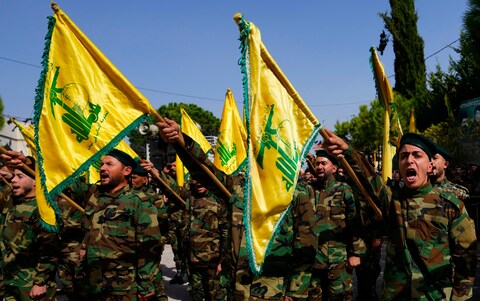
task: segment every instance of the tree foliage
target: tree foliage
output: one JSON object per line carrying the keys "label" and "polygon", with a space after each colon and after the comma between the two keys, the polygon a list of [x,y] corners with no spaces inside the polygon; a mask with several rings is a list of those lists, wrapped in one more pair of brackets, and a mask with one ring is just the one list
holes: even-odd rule
{"label": "tree foliage", "polygon": [[460,43],[459,47],[455,49],[459,56],[458,62],[450,58],[450,65],[447,71],[443,71],[438,65],[435,72],[429,74],[429,102],[422,112],[422,116],[428,116],[424,121],[419,128],[425,131],[425,134],[443,146],[455,153],[458,149],[461,139],[466,139],[466,134],[461,128],[457,118],[459,112],[459,108],[462,102],[480,96],[480,0],[469,0],[468,8],[463,18],[463,27],[459,37]]}
{"label": "tree foliage", "polygon": [[[380,15],[384,20],[386,27],[393,36],[395,59],[395,101],[404,132],[406,132],[411,110],[415,108],[417,130],[454,153],[459,149],[460,141],[465,138],[465,134],[456,118],[458,114],[460,105],[463,101],[480,96],[480,0],[469,0],[468,8],[463,19],[464,23],[462,31],[459,35],[460,45],[456,50],[460,57],[457,61],[450,59],[450,65],[446,71],[437,66],[435,71],[427,75],[425,69],[423,47],[423,40],[419,37],[416,26],[417,18],[414,5],[414,0],[390,0],[391,10],[391,17],[385,13]],[[360,106],[358,116],[353,117],[350,121],[335,124],[335,128],[337,133],[348,140],[354,147],[367,152],[377,148],[380,144],[382,135],[383,118],[375,101],[371,103],[369,110],[366,106]]]}
{"label": "tree foliage", "polygon": [[424,40],[418,35],[417,24],[418,18],[415,9],[414,0],[390,0],[391,12],[391,17],[386,13],[380,14],[384,21],[386,27],[393,37],[393,47],[395,55],[394,69],[395,73],[395,90],[408,99],[415,98],[419,99],[424,96],[426,89],[426,69],[424,59]]}
{"label": "tree foliage", "polygon": [[[181,119],[181,115],[180,108],[183,108],[188,114],[201,128],[202,133],[206,136],[209,135],[217,135],[220,124],[220,119],[216,118],[212,113],[194,104],[174,103],[168,103],[167,105],[163,105],[158,108],[157,111],[162,117],[166,117],[180,123]],[[142,135],[137,131],[132,131],[128,137],[132,148],[144,159],[146,152],[145,146],[149,141],[149,137],[146,135]],[[153,123],[153,121],[149,119],[149,123]]]}
{"label": "tree foliage", "polygon": [[5,118],[3,114],[4,109],[4,105],[2,97],[0,95],[0,130],[3,129],[3,128],[5,124]]}
{"label": "tree foliage", "polygon": [[163,105],[157,110],[161,116],[164,116],[174,120],[180,123],[181,117],[180,108],[183,108],[194,121],[200,125],[202,133],[205,135],[216,135],[218,132],[220,124],[220,119],[216,118],[210,111],[207,111],[200,107],[194,104],[174,103],[169,103],[168,105]]}
{"label": "tree foliage", "polygon": [[[341,123],[337,122],[335,125],[335,133],[346,140],[355,148],[367,154],[371,154],[382,145],[385,109],[383,105],[381,105],[378,98],[371,102],[369,106],[365,105],[360,105],[358,115],[347,121]],[[403,97],[398,93],[394,92],[395,98],[395,104],[404,133],[408,128],[411,109],[411,102]]]}
{"label": "tree foliage", "polygon": [[468,8],[463,18],[463,29],[460,38],[460,46],[457,50],[460,56],[459,61],[451,61],[451,65],[455,73],[455,77],[457,85],[455,90],[456,94],[456,98],[459,102],[480,96],[480,0],[469,0]]}

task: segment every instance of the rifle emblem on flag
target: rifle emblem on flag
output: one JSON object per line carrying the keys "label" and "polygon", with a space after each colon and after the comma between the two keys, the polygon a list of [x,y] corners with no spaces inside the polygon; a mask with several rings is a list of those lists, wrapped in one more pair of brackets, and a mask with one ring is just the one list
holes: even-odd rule
{"label": "rifle emblem on flag", "polygon": [[[293,150],[290,145],[286,140],[281,138],[279,129],[281,129],[284,123],[289,121],[285,120],[281,121],[275,130],[272,125],[272,120],[274,113],[275,104],[267,105],[270,110],[267,121],[265,124],[264,130],[261,134],[261,138],[259,144],[260,145],[258,154],[256,160],[260,167],[263,169],[263,165],[265,148],[277,150],[279,156],[277,159],[275,164],[277,168],[283,175],[282,179],[285,183],[286,190],[289,191],[293,186],[295,182],[296,172],[297,166],[296,162],[298,162],[299,158],[298,150],[294,142]],[[281,141],[286,147],[286,149],[282,149],[277,141],[277,140]],[[288,152],[293,153],[291,157]]]}
{"label": "rifle emblem on flag", "polygon": [[[57,87],[57,81],[60,71],[60,66],[55,66],[55,72],[50,91],[50,103],[52,116],[55,120],[55,105],[59,105],[67,112],[62,115],[62,121],[66,123],[71,129],[71,133],[76,135],[76,139],[78,143],[88,140],[93,124],[98,121],[98,116],[101,110],[101,106],[90,102],[88,90],[83,85],[76,83],[69,83],[62,87]],[[88,102],[83,109],[81,102]],[[86,112],[89,117],[84,117]],[[80,99],[78,95],[79,95],[85,99]],[[71,107],[67,102],[72,103]],[[72,96],[76,97],[72,100]]]}
{"label": "rifle emblem on flag", "polygon": [[235,143],[233,143],[232,148],[230,151],[227,146],[228,145],[223,144],[219,139],[217,142],[218,145],[216,150],[220,157],[221,163],[222,166],[226,166],[233,157],[234,159],[237,153],[237,148]]}

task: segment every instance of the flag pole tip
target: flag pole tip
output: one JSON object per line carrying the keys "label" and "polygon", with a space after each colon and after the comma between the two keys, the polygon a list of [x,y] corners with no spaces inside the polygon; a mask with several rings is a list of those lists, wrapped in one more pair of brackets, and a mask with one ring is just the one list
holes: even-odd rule
{"label": "flag pole tip", "polygon": [[55,2],[51,1],[51,6],[52,10],[56,13],[59,11],[59,7],[58,6]]}
{"label": "flag pole tip", "polygon": [[239,24],[241,19],[243,18],[243,15],[239,12],[237,12],[233,17],[233,18],[237,24]]}

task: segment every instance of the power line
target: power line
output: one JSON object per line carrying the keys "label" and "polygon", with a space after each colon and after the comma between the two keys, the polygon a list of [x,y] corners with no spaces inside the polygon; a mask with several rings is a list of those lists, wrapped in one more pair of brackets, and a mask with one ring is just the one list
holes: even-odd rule
{"label": "power line", "polygon": [[8,121],[11,118],[16,119],[14,120],[25,122],[25,123],[33,121],[32,120],[32,118],[28,118],[24,117],[15,116],[8,114],[2,114],[2,116],[6,118]]}
{"label": "power line", "polygon": [[20,61],[7,58],[3,57],[0,57],[0,59],[1,59],[13,62],[20,64],[21,64],[37,68],[41,68],[40,66]]}
{"label": "power line", "polygon": [[[148,88],[140,87],[136,87],[140,90],[148,91],[153,92],[170,95],[192,98],[215,101],[222,102],[225,100],[198,96],[184,94],[165,91]],[[40,66],[36,65],[16,60],[0,56],[0,59],[37,68],[43,68]],[[336,106],[349,105],[363,103],[365,102],[348,102],[350,103],[335,104],[309,105],[312,107],[321,107]],[[425,61],[444,50],[460,40],[460,37],[454,41],[446,45],[439,50],[426,57],[424,60]],[[396,75],[394,74],[387,77],[390,78]]]}
{"label": "power line", "polygon": [[358,101],[356,102],[343,103],[327,104],[316,104],[318,105],[312,104],[308,106],[310,107],[323,107],[338,106],[349,105],[365,103],[365,101]]}
{"label": "power line", "polygon": [[223,102],[224,100],[217,99],[211,98],[202,97],[189,95],[176,93],[164,91],[147,88],[137,87],[137,88],[141,90],[154,92],[171,95],[186,97],[193,98],[202,99],[206,100],[219,101]]}
{"label": "power line", "polygon": [[[212,98],[190,95],[184,94],[165,91],[154,89],[142,87],[136,87],[140,90],[153,92],[170,95],[185,97],[199,99],[222,102],[225,100]],[[331,104],[317,104],[309,105],[312,107],[322,107],[337,106],[350,105],[354,104],[365,103],[362,101],[360,102],[339,103]],[[13,62],[30,66],[38,68],[42,68],[39,66],[35,65],[3,57],[0,56],[0,59],[2,59]]]}
{"label": "power line", "polygon": [[453,44],[459,41],[461,39],[459,38],[449,44],[445,46],[444,47],[437,51],[425,58],[425,61],[435,55],[447,48],[451,46]]}
{"label": "power line", "polygon": [[[424,62],[428,60],[430,58],[444,50],[454,44],[460,40],[460,38],[459,38],[454,41],[446,45],[439,50],[426,57],[424,60]],[[396,75],[394,74],[391,75],[387,77],[390,78]]]}

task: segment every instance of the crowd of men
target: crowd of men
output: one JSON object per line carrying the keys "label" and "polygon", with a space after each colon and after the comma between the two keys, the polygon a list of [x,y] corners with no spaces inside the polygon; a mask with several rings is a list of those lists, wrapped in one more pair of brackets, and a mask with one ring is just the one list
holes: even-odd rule
{"label": "crowd of men", "polygon": [[[88,185],[82,177],[67,188],[57,201],[63,223],[58,233],[46,231],[42,225],[36,201],[34,176],[27,171],[35,168],[35,159],[14,151],[3,155],[5,165],[0,170],[3,186],[0,192],[0,241],[2,277],[1,296],[7,300],[54,300],[59,282],[68,300],[168,300],[164,290],[160,261],[165,243],[172,245],[177,273],[170,284],[183,284],[187,277],[190,297],[194,300],[353,300],[352,271],[357,273],[358,300],[467,300],[472,296],[477,262],[477,245],[474,222],[469,218],[463,202],[468,199],[468,189],[449,181],[446,176],[452,158],[446,150],[421,135],[404,134],[397,152],[397,170],[388,183],[384,183],[366,158],[328,130],[322,149],[307,158],[310,167],[298,180],[292,201],[280,227],[273,237],[260,274],[253,273],[250,268],[243,213],[245,172],[228,175],[217,169],[195,141],[181,132],[176,122],[166,118],[157,124],[163,140],[172,144],[190,173],[191,181],[181,188],[175,180],[175,164],[171,161],[161,168],[146,160],[136,160],[122,151],[112,150],[103,158],[100,170],[100,182]],[[382,244],[386,246],[385,266],[381,296],[377,296],[376,282],[380,274],[380,251]],[[85,210],[80,212],[65,201],[68,196]],[[346,174],[339,158],[351,167],[354,174]],[[360,190],[353,180],[355,174],[362,186]],[[214,178],[205,175],[205,169],[210,171]]]}

